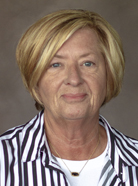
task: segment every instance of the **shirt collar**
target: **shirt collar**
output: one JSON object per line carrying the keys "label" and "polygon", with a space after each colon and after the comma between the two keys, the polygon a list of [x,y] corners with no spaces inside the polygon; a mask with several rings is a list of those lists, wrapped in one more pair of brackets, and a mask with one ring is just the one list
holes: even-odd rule
{"label": "shirt collar", "polygon": [[130,142],[129,139],[126,136],[119,132],[117,130],[110,126],[106,119],[102,116],[100,114],[99,119],[99,123],[104,126],[105,129],[107,134],[108,142],[108,149],[106,159],[106,161],[110,162],[110,167],[113,171],[114,169],[114,174],[117,175],[118,179],[123,182],[126,182],[129,176],[128,173],[128,168],[130,167],[137,166],[138,168],[138,160],[137,158],[135,162],[132,157],[129,156],[129,151],[126,150],[126,152],[122,147],[122,152],[120,149],[120,144],[119,140],[120,140],[124,143],[126,143],[122,145],[128,145],[127,143],[129,142],[135,150],[136,151],[138,152],[138,147],[134,146],[134,142],[133,144],[130,139]]}
{"label": "shirt collar", "polygon": [[[50,151],[48,143],[46,137],[44,126],[44,113],[42,110],[41,112],[25,125],[22,132],[21,153],[21,158],[23,162],[33,161],[39,158],[41,158],[43,165],[49,167],[53,167],[57,169],[61,169],[60,168],[57,162],[53,157]],[[128,170],[126,167],[129,166],[138,166],[138,162],[132,163],[126,158],[124,157],[123,153],[119,150],[118,145],[120,145],[115,136],[115,129],[113,129],[105,119],[104,117],[100,116],[99,117],[99,123],[104,126],[106,130],[108,139],[108,146],[107,157],[110,161],[116,174],[117,174],[120,179],[122,178],[123,180],[126,179]],[[122,170],[124,177],[123,179],[121,174],[120,176],[120,172],[119,161],[123,162],[122,163]]]}
{"label": "shirt collar", "polygon": [[25,125],[22,131],[22,133],[21,140],[22,138],[21,147],[21,157],[23,162],[29,161],[33,161],[39,157],[40,157],[40,152],[42,148],[44,151],[45,141],[44,123],[44,114],[42,110],[38,115],[37,115],[30,121]]}
{"label": "shirt collar", "polygon": [[[125,165],[132,166],[138,166],[138,160],[137,158],[133,158],[136,160],[131,160],[133,159],[130,155],[130,149],[129,151],[126,147],[126,150],[124,150],[126,146],[129,146],[131,150],[134,150],[136,154],[137,152],[138,154],[138,142],[136,142],[137,144],[136,146],[134,142],[133,144],[133,140],[127,137],[120,132],[115,129],[109,125],[109,124],[106,119],[102,116],[100,114],[99,119],[99,123],[104,126],[107,133],[109,147],[108,152],[109,157],[113,164],[113,156],[117,155],[116,156],[116,157],[119,156],[125,164]],[[122,151],[121,151],[119,147],[121,147],[122,145]]]}
{"label": "shirt collar", "polygon": [[25,162],[34,161],[37,159],[41,159],[43,165],[49,167],[51,166],[58,169],[60,168],[56,160],[52,155],[48,144],[45,132],[44,123],[44,111],[42,111],[37,115],[30,121],[25,125],[22,131],[22,135],[21,150],[21,158],[22,162]]}

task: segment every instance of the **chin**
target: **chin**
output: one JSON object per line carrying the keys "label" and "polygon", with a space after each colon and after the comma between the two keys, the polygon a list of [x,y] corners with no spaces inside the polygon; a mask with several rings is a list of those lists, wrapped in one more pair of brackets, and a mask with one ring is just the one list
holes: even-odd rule
{"label": "chin", "polygon": [[64,118],[68,119],[69,120],[75,120],[82,119],[86,117],[86,114],[82,113],[78,113],[72,112],[73,113],[64,114]]}

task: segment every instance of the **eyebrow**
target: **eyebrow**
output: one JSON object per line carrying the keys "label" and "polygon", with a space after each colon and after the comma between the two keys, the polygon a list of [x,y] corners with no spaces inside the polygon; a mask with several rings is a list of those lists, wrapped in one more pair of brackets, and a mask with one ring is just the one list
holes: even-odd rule
{"label": "eyebrow", "polygon": [[56,54],[54,57],[62,59],[63,58],[67,58],[61,55],[57,54]]}
{"label": "eyebrow", "polygon": [[[78,57],[80,58],[86,57],[93,54],[95,53],[86,53],[81,55]],[[60,54],[55,54],[54,58],[55,56],[55,58],[64,59],[68,57],[60,55],[58,55]]]}

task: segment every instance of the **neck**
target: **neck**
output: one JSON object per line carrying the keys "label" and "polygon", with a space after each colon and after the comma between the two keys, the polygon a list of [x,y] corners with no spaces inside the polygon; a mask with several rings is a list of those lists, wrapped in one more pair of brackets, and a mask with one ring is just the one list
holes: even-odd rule
{"label": "neck", "polygon": [[[88,159],[88,158],[96,146],[98,142],[99,139],[101,141],[100,142],[98,146],[100,146],[103,135],[104,133],[104,137],[106,140],[104,128],[99,125],[99,116],[96,118],[87,119],[83,120],[84,119],[76,120],[63,120],[59,118],[55,120],[55,119],[45,112],[45,125],[46,133],[49,143],[51,151],[55,156],[59,156],[55,152],[52,147],[53,146],[58,153],[63,159],[78,160],[84,160]],[[99,155],[103,152],[104,148],[101,153],[97,147],[97,149],[93,155],[93,158]]]}

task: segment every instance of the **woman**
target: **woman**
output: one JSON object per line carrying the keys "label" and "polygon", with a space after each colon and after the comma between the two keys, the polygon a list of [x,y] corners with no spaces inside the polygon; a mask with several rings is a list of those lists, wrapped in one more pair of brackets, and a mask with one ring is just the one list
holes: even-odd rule
{"label": "woman", "polygon": [[99,115],[100,108],[114,97],[118,95],[120,91],[124,72],[124,58],[123,51],[120,39],[115,30],[99,15],[92,12],[80,10],[63,10],[48,15],[43,18],[30,27],[22,37],[17,48],[17,62],[19,66],[25,86],[36,101],[36,108],[41,112],[30,121],[24,125],[13,128],[1,136],[0,141],[0,165],[1,175],[0,179],[1,186],[6,185],[15,185],[62,186],[79,186],[102,185],[107,186],[111,185],[115,186],[120,185],[138,185],[138,141],[127,137],[111,127],[105,119]]}

